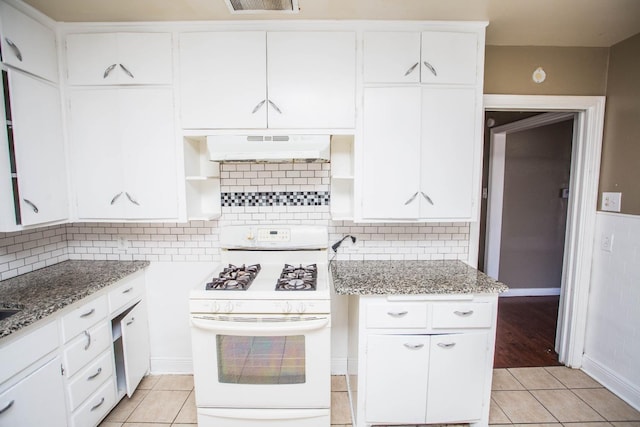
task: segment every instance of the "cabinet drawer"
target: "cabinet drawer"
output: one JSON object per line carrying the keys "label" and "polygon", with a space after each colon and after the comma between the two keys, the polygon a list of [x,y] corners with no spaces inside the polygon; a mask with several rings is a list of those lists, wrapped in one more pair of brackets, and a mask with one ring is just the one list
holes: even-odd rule
{"label": "cabinet drawer", "polygon": [[113,375],[113,357],[111,351],[107,351],[95,361],[79,372],[69,384],[68,391],[70,405],[73,411],[88,397],[97,390],[102,383]]}
{"label": "cabinet drawer", "polygon": [[144,292],[144,286],[145,282],[144,277],[144,271],[139,271],[121,281],[119,286],[113,290],[108,294],[109,304],[109,309],[112,314],[137,299],[140,299]]}
{"label": "cabinet drawer", "polygon": [[492,324],[492,306],[488,303],[443,303],[443,304],[433,304],[432,326],[434,329],[461,328],[489,328]]}
{"label": "cabinet drawer", "polygon": [[69,341],[83,331],[88,329],[106,317],[108,309],[106,296],[102,296],[87,303],[74,310],[62,318],[63,339],[65,343]]}
{"label": "cabinet drawer", "polygon": [[108,381],[80,407],[78,409],[71,418],[71,427],[78,427],[95,426],[111,409],[114,406],[116,397],[115,394],[115,386],[112,378]]}
{"label": "cabinet drawer", "polygon": [[379,304],[367,304],[366,323],[368,328],[425,328],[427,325],[427,305],[423,303],[383,303]]}
{"label": "cabinet drawer", "polygon": [[111,345],[111,330],[109,322],[103,322],[90,330],[71,341],[64,351],[64,356],[67,372],[66,374],[69,379],[84,366],[95,358]]}

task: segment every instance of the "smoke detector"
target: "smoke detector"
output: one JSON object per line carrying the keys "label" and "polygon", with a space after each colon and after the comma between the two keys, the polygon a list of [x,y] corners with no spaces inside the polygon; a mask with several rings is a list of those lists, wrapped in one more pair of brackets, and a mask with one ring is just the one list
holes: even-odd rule
{"label": "smoke detector", "polygon": [[232,14],[249,13],[279,12],[286,13],[298,13],[299,9],[298,0],[225,0],[226,3]]}

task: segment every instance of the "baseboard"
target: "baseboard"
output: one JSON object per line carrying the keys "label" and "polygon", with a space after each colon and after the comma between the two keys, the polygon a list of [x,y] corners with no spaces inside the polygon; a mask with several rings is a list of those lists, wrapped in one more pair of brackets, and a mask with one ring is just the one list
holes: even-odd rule
{"label": "baseboard", "polygon": [[152,357],[150,360],[150,373],[155,375],[166,374],[192,374],[193,372],[192,358],[156,358]]}
{"label": "baseboard", "polygon": [[635,409],[640,411],[640,389],[638,386],[631,384],[627,381],[608,369],[607,367],[590,358],[586,355],[583,356],[582,370],[630,405]]}
{"label": "baseboard", "polygon": [[560,295],[561,288],[511,288],[505,292],[500,294],[500,297],[510,297],[533,296],[556,296]]}
{"label": "baseboard", "polygon": [[332,358],[331,361],[331,374],[334,375],[346,375],[347,373],[347,358]]}

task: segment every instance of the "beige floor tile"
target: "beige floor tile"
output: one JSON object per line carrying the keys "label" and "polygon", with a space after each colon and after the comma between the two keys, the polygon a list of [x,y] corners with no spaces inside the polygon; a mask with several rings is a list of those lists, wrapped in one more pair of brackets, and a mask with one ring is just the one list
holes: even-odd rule
{"label": "beige floor tile", "polygon": [[189,424],[179,423],[175,423],[170,426],[172,427],[198,427],[197,424]]}
{"label": "beige floor tile", "polygon": [[588,405],[574,394],[571,390],[533,390],[531,392],[538,401],[560,422],[587,422],[606,421]]}
{"label": "beige floor tile", "polygon": [[611,424],[607,422],[580,422],[576,423],[563,423],[562,425],[565,427],[612,427],[612,424]]}
{"label": "beige floor tile", "polygon": [[561,389],[565,388],[564,385],[543,368],[509,368],[508,370],[527,390],[542,389]]}
{"label": "beige floor tile", "polygon": [[515,423],[541,423],[558,422],[528,391],[494,391],[491,396],[510,420]]}
{"label": "beige floor tile", "polygon": [[195,398],[195,393],[192,391],[175,419],[175,423],[192,424],[197,423],[197,416]]}
{"label": "beige floor tile", "polygon": [[172,425],[169,423],[158,423],[152,422],[154,423],[125,423],[121,426],[124,427],[169,427]]}
{"label": "beige floor tile", "polygon": [[573,391],[608,421],[640,421],[640,413],[625,402],[606,389],[602,388],[596,389],[577,389]]}
{"label": "beige floor tile", "polygon": [[153,390],[184,390],[189,391],[193,390],[194,386],[193,377],[192,375],[162,375],[153,387]]}
{"label": "beige floor tile", "polygon": [[125,396],[107,416],[104,421],[113,422],[125,422],[138,405],[142,402],[144,398],[149,392],[149,390],[137,389],[134,393],[131,398]]}
{"label": "beige floor tile", "polygon": [[189,395],[189,391],[177,391],[151,390],[144,399],[133,412],[127,420],[129,422],[136,423],[169,423],[173,422]]}
{"label": "beige floor tile", "polygon": [[100,425],[99,423],[99,427],[122,427],[123,425],[122,423],[118,422],[103,421]]}
{"label": "beige floor tile", "polygon": [[156,375],[148,375],[144,377],[140,383],[137,388],[137,390],[141,390],[143,389],[147,390],[151,390],[156,383],[158,382],[161,377],[162,376]]}
{"label": "beige floor tile", "polygon": [[351,423],[351,414],[349,405],[348,392],[331,392],[331,424],[347,424]]}
{"label": "beige floor tile", "polygon": [[597,382],[584,372],[578,369],[574,369],[563,366],[556,366],[552,367],[546,367],[545,369],[568,388],[596,388],[603,386]]}
{"label": "beige floor tile", "polygon": [[526,424],[516,424],[510,425],[513,427],[562,427],[562,424],[558,423],[528,423]]}
{"label": "beige floor tile", "polygon": [[612,422],[611,424],[616,427],[640,427],[640,421],[627,421],[623,422]]}
{"label": "beige floor tile", "polygon": [[489,418],[489,423],[493,425],[496,424],[509,424],[512,423],[496,402],[492,398],[491,400]]}
{"label": "beige floor tile", "polygon": [[343,375],[335,375],[331,376],[331,391],[347,391],[346,377]]}
{"label": "beige floor tile", "polygon": [[516,378],[506,369],[494,369],[493,372],[492,386],[492,390],[525,390],[524,386],[518,382]]}

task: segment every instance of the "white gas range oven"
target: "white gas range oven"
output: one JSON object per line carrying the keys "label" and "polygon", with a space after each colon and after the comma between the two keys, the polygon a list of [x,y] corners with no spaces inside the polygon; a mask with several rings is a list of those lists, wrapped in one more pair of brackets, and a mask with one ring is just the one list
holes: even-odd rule
{"label": "white gas range oven", "polygon": [[276,427],[328,427],[330,423],[330,288],[328,270],[328,233],[326,227],[294,225],[255,226],[230,226],[220,228],[221,266],[206,283],[202,283],[190,292],[190,307],[196,404],[199,427]]}

